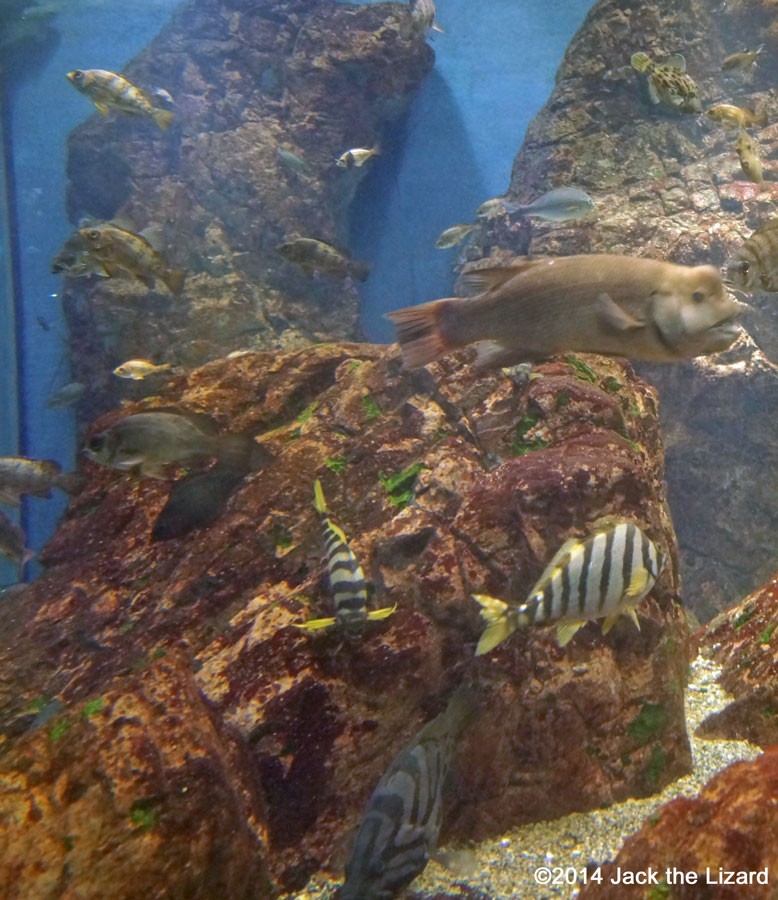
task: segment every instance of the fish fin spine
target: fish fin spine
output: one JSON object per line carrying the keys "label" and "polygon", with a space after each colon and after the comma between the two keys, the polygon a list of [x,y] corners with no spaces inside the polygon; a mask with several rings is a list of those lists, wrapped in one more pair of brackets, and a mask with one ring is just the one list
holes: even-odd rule
{"label": "fish fin spine", "polygon": [[316,511],[322,514],[327,514],[327,507],[320,480],[316,479],[314,483],[314,504]]}
{"label": "fish fin spine", "polygon": [[383,608],[371,611],[367,613],[367,619],[372,621],[375,620],[382,620],[387,618],[395,612],[397,608],[397,604],[395,604],[391,607]]}
{"label": "fish fin spine", "polygon": [[292,623],[293,627],[308,631],[314,631],[324,629],[335,625],[336,621],[334,617],[324,617],[326,618],[310,619],[303,623]]}
{"label": "fish fin spine", "polygon": [[154,107],[152,110],[152,115],[155,122],[162,131],[166,131],[168,129],[174,118],[174,113],[169,110],[160,109]]}
{"label": "fish fin spine", "polygon": [[602,627],[602,634],[605,635],[612,629],[622,614],[626,610],[618,610],[605,618]]}
{"label": "fish fin spine", "polygon": [[385,315],[394,323],[397,333],[397,339],[402,351],[405,366],[410,369],[419,368],[434,361],[459,345],[448,340],[446,333],[446,318],[451,318],[459,301],[454,297],[396,310]]}
{"label": "fish fin spine", "polygon": [[560,647],[565,647],[571,641],[574,636],[586,623],[585,621],[568,621],[560,622],[556,627],[556,633],[557,641]]}

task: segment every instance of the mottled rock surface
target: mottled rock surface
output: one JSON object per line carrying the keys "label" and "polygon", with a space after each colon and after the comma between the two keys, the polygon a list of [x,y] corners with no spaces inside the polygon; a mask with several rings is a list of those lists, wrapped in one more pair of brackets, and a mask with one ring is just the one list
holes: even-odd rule
{"label": "mottled rock surface", "polygon": [[[514,824],[655,791],[691,767],[682,701],[689,651],[688,631],[678,601],[675,542],[665,500],[656,395],[623,361],[584,357],[550,360],[522,384],[497,373],[475,376],[466,351],[413,374],[403,371],[397,349],[360,344],[323,344],[285,355],[257,353],[215,362],[174,379],[158,399],[108,414],[92,426],[97,432],[127,413],[156,404],[209,412],[223,429],[251,432],[275,460],[247,478],[216,523],[181,539],[152,543],[150,529],[170,490],[170,483],[88,465],[89,484],[42,555],[47,571],[24,592],[6,599],[0,624],[2,737],[0,761],[0,810],[34,809],[40,843],[21,828],[5,832],[0,869],[23,856],[17,896],[33,896],[42,871],[72,886],[73,896],[99,896],[105,871],[143,870],[179,897],[191,878],[224,898],[268,896],[264,872],[282,889],[296,891],[322,866],[337,867],[367,797],[390,761],[463,678],[476,683],[482,710],[459,746],[443,830],[448,840],[492,835]],[[640,610],[641,631],[625,618],[606,637],[591,623],[562,651],[549,627],[521,632],[478,661],[472,653],[482,626],[471,591],[521,599],[565,538],[586,533],[603,514],[633,518],[668,552],[669,564]],[[362,642],[352,646],[333,634],[309,635],[291,626],[330,611],[320,523],[311,503],[315,477],[376,589],[375,606],[398,605],[394,616],[370,626]],[[197,860],[183,872],[160,868],[184,846],[197,848]]]}
{"label": "mottled rock surface", "polygon": [[[192,366],[243,347],[292,349],[318,338],[358,338],[358,293],[351,277],[320,272],[313,278],[275,252],[281,242],[296,237],[313,237],[346,250],[349,202],[369,167],[342,170],[334,162],[348,148],[375,145],[385,128],[400,117],[435,59],[423,37],[406,40],[399,33],[408,6],[390,2],[361,7],[317,0],[193,0],[178,7],[167,27],[121,73],[142,88],[164,87],[175,99],[173,126],[163,134],[148,118],[95,114],[73,132],[68,142],[69,214],[74,225],[84,217],[128,220],[135,231],[150,227],[157,232],[171,264],[189,270],[182,296],[148,290],[141,282],[126,278],[68,279],[63,297],[74,345],[73,366],[78,378],[90,385],[90,397],[80,407],[85,422],[115,403],[117,386],[108,373],[118,364],[137,356]],[[308,169],[300,171],[279,156],[279,150],[296,154]]]}
{"label": "mottled rock surface", "polygon": [[[579,900],[644,900],[648,898],[675,900],[766,900],[775,896],[776,874],[778,870],[778,817],[773,813],[778,802],[778,747],[773,747],[752,762],[735,763],[713,778],[696,798],[677,798],[660,808],[639,832],[628,839],[614,862],[602,866],[602,884],[592,883],[581,891]],[[768,884],[724,884],[719,868],[732,873],[761,873],[768,868]],[[676,874],[667,875],[668,868],[698,875],[697,884],[680,884]],[[654,871],[655,882],[636,884],[624,883],[631,873],[643,873],[643,877]],[[611,884],[611,879],[620,879],[621,883]]]}
{"label": "mottled rock surface", "polygon": [[707,718],[699,728],[704,736],[746,739],[765,748],[778,744],[778,634],[774,635],[778,621],[778,575],[767,584],[733,608],[709,622],[701,639],[702,649],[723,668],[718,682],[735,698],[724,710]]}
{"label": "mottled rock surface", "polygon": [[[550,100],[531,125],[514,164],[508,196],[524,203],[552,187],[573,184],[585,189],[596,202],[596,212],[579,221],[555,226],[502,217],[491,221],[474,235],[460,261],[525,253],[531,236],[533,253],[555,255],[596,252],[612,252],[655,257],[688,264],[711,263],[719,267],[754,229],[774,214],[778,192],[778,92],[778,33],[773,2],[666,0],[648,4],[634,0],[600,0],[566,51]],[[641,366],[638,370],[660,389],[666,444],[669,497],[679,538],[685,602],[704,620],[764,583],[773,573],[778,552],[778,532],[773,525],[778,496],[775,479],[765,477],[775,461],[776,371],[764,356],[778,362],[778,332],[774,294],[753,296],[754,311],[743,318],[750,336],[725,355],[671,366]],[[678,114],[650,103],[645,76],[630,67],[630,54],[643,50],[657,58],[679,52],[686,56],[689,74],[699,83],[704,108],[723,101],[767,111],[768,126],[751,130],[761,147],[765,181],[761,186],[745,181],[733,146],[737,135],[702,115]],[[747,72],[721,73],[721,61],[732,52],[767,43],[758,65]]]}

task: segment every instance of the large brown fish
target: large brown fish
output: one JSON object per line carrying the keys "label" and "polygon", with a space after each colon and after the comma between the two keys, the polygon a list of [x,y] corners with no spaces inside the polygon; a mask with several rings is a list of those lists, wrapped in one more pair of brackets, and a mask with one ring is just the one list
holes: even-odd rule
{"label": "large brown fish", "polygon": [[748,307],[728,296],[717,270],[710,266],[689,267],[657,260],[602,254],[528,260],[520,259],[507,266],[481,269],[468,274],[462,280],[467,286],[484,292],[474,298],[447,298],[389,313],[388,317],[394,322],[407,367],[420,367],[455,349],[477,341],[491,342],[479,351],[478,364],[504,364],[569,351],[591,352],[662,362],[718,352],[730,346],[740,331],[733,321]]}

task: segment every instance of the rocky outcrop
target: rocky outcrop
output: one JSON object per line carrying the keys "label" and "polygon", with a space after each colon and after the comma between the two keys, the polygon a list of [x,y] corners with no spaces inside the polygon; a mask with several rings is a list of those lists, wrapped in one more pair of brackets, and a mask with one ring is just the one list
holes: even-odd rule
{"label": "rocky outcrop", "polygon": [[248,0],[195,0],[180,7],[165,30],[122,73],[143,89],[164,88],[174,97],[176,119],[164,134],[148,119],[112,114],[105,118],[96,114],[73,132],[68,143],[69,215],[74,225],[84,217],[129,221],[133,230],[153,228],[172,265],[188,269],[183,295],[148,291],[142,283],[129,278],[67,280],[63,299],[74,345],[73,370],[92,390],[79,411],[86,422],[116,403],[116,386],[108,374],[116,364],[138,356],[192,367],[241,347],[291,349],[317,339],[358,337],[358,297],[354,281],[348,276],[320,272],[313,278],[275,251],[280,242],[296,237],[313,237],[347,250],[348,204],[369,167],[344,170],[334,162],[348,148],[374,145],[388,125],[398,119],[435,59],[423,36],[406,40],[399,34],[408,8],[397,2],[358,7],[320,0],[287,0],[271,3]]}
{"label": "rocky outcrop", "polygon": [[[647,898],[683,898],[687,900],[733,900],[746,897],[750,900],[765,900],[774,896],[776,867],[778,863],[778,820],[771,812],[778,800],[778,748],[773,747],[754,761],[735,763],[713,778],[698,796],[691,798],[681,797],[661,807],[638,833],[629,838],[614,861],[600,867],[601,882],[591,882],[579,895],[582,900],[643,900]],[[750,875],[750,883],[736,880]]]}
{"label": "rocky outcrop", "polygon": [[[772,2],[703,3],[699,0],[647,4],[633,0],[599,0],[567,50],[550,100],[532,123],[513,167],[508,197],[526,202],[550,188],[572,183],[588,191],[597,205],[594,215],[558,227],[506,218],[492,220],[475,235],[460,261],[526,252],[531,238],[534,254],[609,252],[651,256],[688,264],[711,263],[720,267],[748,234],[774,213],[778,175],[773,162],[778,148],[778,103],[774,87],[778,73],[778,47]],[[775,454],[775,370],[766,357],[778,362],[778,331],[773,313],[773,295],[753,296],[754,311],[743,319],[750,335],[725,355],[671,366],[644,366],[639,368],[661,391],[669,496],[679,537],[685,601],[704,620],[766,581],[774,571],[778,545],[772,514],[778,500],[773,482],[763,474]],[[678,114],[650,104],[645,77],[630,66],[630,54],[643,49],[656,58],[679,52],[686,56],[689,74],[699,83],[704,107],[725,101],[766,111],[770,125],[751,130],[761,145],[765,181],[761,186],[745,181],[733,148],[736,135],[704,116]],[[721,61],[729,54],[767,42],[757,66],[748,72],[721,73]]]}
{"label": "rocky outcrop", "polygon": [[[322,344],[281,356],[260,352],[214,362],[173,380],[157,399],[106,415],[91,428],[96,433],[127,413],[159,405],[208,412],[224,430],[253,433],[274,461],[245,480],[218,521],[181,539],[153,542],[151,529],[172,485],[88,464],[89,482],[42,555],[47,571],[24,592],[5,599],[0,634],[2,648],[0,810],[33,817],[37,831],[12,830],[6,837],[0,868],[26,860],[14,876],[19,896],[33,896],[42,874],[80,896],[132,896],[122,880],[131,867],[177,896],[206,868],[216,896],[268,897],[264,872],[283,890],[300,890],[312,872],[342,860],[344,844],[381,772],[424,722],[440,710],[454,685],[466,678],[477,686],[481,711],[459,745],[443,829],[448,840],[496,834],[509,825],[655,791],[691,767],[682,701],[689,651],[688,631],[678,600],[675,541],[665,501],[656,394],[621,361],[572,356],[535,367],[531,379],[473,372],[468,350],[413,374],[403,370],[397,349],[357,344]],[[591,623],[563,651],[549,627],[524,630],[478,660],[472,653],[482,626],[471,592],[522,598],[564,539],[583,534],[604,514],[634,518],[666,550],[669,565],[640,609],[641,631],[625,618],[606,636]],[[376,590],[375,606],[398,606],[391,618],[370,624],[362,641],[352,645],[333,633],[308,634],[292,626],[330,611],[320,523],[311,502],[316,477]],[[182,847],[196,847],[196,861],[175,867]]]}
{"label": "rocky outcrop", "polygon": [[721,737],[727,739],[744,739],[766,748],[778,743],[778,635],[774,636],[778,613],[778,575],[738,605],[710,621],[701,639],[702,648],[722,669],[719,682],[733,697],[732,702],[721,711],[704,719],[699,732],[706,737]]}

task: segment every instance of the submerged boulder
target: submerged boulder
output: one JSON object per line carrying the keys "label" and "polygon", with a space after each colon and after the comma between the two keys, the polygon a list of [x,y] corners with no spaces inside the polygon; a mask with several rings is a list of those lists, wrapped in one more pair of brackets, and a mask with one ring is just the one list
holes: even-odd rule
{"label": "submerged boulder", "polygon": [[[654,792],[691,767],[682,706],[690,639],[678,598],[675,540],[666,505],[656,394],[622,361],[582,355],[557,358],[528,372],[476,374],[465,350],[416,373],[403,370],[397,349],[363,344],[322,344],[283,355],[259,352],[217,361],[173,379],[158,398],[110,414],[91,426],[94,434],[129,412],[172,406],[210,414],[223,431],[252,433],[272,461],[237,487],[218,521],[178,539],[154,542],[151,531],[172,484],[87,464],[89,482],[41,556],[47,571],[25,591],[8,599],[0,626],[4,679],[0,696],[5,752],[0,759],[0,807],[36,796],[22,761],[35,758],[45,784],[77,782],[78,796],[99,797],[123,758],[118,752],[91,776],[83,759],[98,753],[123,708],[139,733],[134,752],[158,761],[153,780],[128,756],[121,795],[104,798],[90,830],[78,831],[82,853],[98,853],[103,818],[132,834],[134,801],[150,809],[133,864],[153,870],[161,836],[197,842],[200,859],[213,859],[221,897],[265,896],[259,873],[249,894],[233,869],[248,851],[279,888],[296,891],[322,866],[337,868],[365,802],[386,766],[463,679],[477,685],[481,711],[460,742],[443,824],[446,839],[492,836],[510,825]],[[485,657],[473,657],[482,624],[472,592],[522,600],[557,548],[607,515],[631,518],[662,546],[668,558],[662,576],[639,610],[641,630],[624,617],[607,636],[592,622],[561,650],[551,627],[522,629]],[[312,507],[315,477],[376,591],[373,606],[398,606],[393,616],[368,625],[363,640],[351,644],[335,631],[308,634],[293,626],[331,613],[320,518]],[[206,793],[183,801],[168,770],[203,757],[216,779]],[[70,793],[42,809],[37,825],[47,833],[69,835]],[[154,696],[156,727],[136,711],[139,693]],[[29,705],[54,702],[56,717],[44,729]],[[29,880],[37,870],[35,844],[26,847]],[[81,710],[100,697],[99,716],[84,718]],[[50,739],[58,721],[74,723],[59,740]],[[123,853],[121,842],[102,847],[103,858]],[[159,883],[179,885],[178,876],[159,873]]]}

